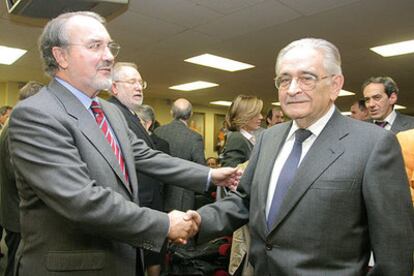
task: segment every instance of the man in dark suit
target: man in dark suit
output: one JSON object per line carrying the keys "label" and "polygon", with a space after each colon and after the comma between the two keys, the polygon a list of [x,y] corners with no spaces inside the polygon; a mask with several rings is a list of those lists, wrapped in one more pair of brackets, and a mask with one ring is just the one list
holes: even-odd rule
{"label": "man in dark suit", "polygon": [[[146,83],[142,78],[140,73],[138,72],[137,67],[134,63],[118,62],[113,67],[111,92],[113,96],[108,101],[116,105],[124,115],[129,127],[139,139],[143,139],[150,148],[160,150],[155,145],[134,110],[139,106],[142,105]],[[138,194],[140,206],[149,208],[160,211],[163,211],[162,188],[163,183],[148,175],[137,172],[138,184]],[[160,253],[146,250],[144,253],[144,262],[149,276],[158,275],[161,268],[162,257]]]}
{"label": "man in dark suit", "polygon": [[[401,152],[395,135],[376,126],[342,116],[333,103],[344,83],[339,52],[334,45],[322,39],[307,38],[292,42],[280,51],[276,64],[275,84],[278,89],[280,102],[283,110],[293,121],[279,124],[263,132],[256,144],[247,167],[240,182],[237,193],[233,193],[223,200],[200,209],[201,221],[199,237],[200,242],[215,235],[228,234],[247,222],[251,235],[250,261],[255,271],[254,275],[390,275],[402,275],[411,276],[413,269],[414,234],[413,229],[414,217]],[[375,265],[368,273],[368,261],[372,250],[375,257]]]}
{"label": "man in dark suit", "polygon": [[359,100],[358,100],[353,103],[350,108],[351,115],[350,116],[351,118],[363,121],[367,121],[370,119],[369,114],[369,112],[365,104],[365,100],[363,99]]}
{"label": "man in dark suit", "polygon": [[[6,231],[5,241],[7,248],[7,264],[3,275],[10,276],[14,275],[14,260],[21,237],[20,233],[19,210],[19,204],[20,200],[18,194],[14,172],[14,169],[10,159],[8,135],[8,122],[7,120],[1,132],[0,139],[0,185],[1,189],[0,198],[0,223]],[[23,100],[37,93],[44,85],[34,81],[30,81],[19,90],[19,100]]]}
{"label": "man in dark suit", "polygon": [[193,187],[197,190],[205,191],[208,177],[214,182],[223,181],[233,185],[238,175],[231,168],[210,170],[197,164],[169,156],[151,149],[130,130],[124,117],[117,107],[96,97],[101,90],[110,88],[112,67],[120,46],[113,42],[104,25],[104,19],[94,12],[76,12],[62,14],[48,23],[45,27],[39,41],[46,72],[54,79],[38,93],[16,105],[9,122],[9,137],[11,157],[13,162],[20,199],[20,217],[22,238],[16,258],[17,275],[143,275],[139,248],[159,251],[166,239],[178,242],[185,242],[185,237],[198,229],[192,218],[196,215],[174,211],[168,214],[139,206],[136,167],[139,171],[169,182]]}
{"label": "man in dark suit", "polygon": [[366,105],[370,116],[374,123],[382,127],[395,133],[414,128],[414,117],[402,114],[394,110],[394,107],[397,101],[399,89],[395,81],[389,77],[372,77],[363,82],[362,89]]}
{"label": "man in dark suit", "polygon": [[[188,126],[189,121],[192,115],[192,106],[190,102],[184,98],[180,98],[173,103],[171,109],[171,114],[174,120],[168,124],[161,126],[154,131],[156,135],[165,140],[169,143],[171,155],[177,157],[197,163],[205,165],[205,159],[203,139],[200,134],[190,129]],[[177,210],[185,211],[189,209],[194,209],[195,205],[195,193],[191,190],[171,185],[164,187],[164,209],[168,211],[176,209]]]}

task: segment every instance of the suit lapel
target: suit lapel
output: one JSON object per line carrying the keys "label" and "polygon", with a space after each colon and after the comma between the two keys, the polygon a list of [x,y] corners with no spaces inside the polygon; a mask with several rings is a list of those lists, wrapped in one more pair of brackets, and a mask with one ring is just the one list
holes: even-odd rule
{"label": "suit lapel", "polygon": [[[77,124],[80,130],[96,149],[99,152],[112,168],[124,185],[126,185],[126,182],[124,178],[119,164],[113,151],[93,117],[77,98],[72,93],[55,81],[52,81],[50,85],[53,92],[65,108],[68,114],[72,117],[77,120]],[[106,112],[104,108],[105,115],[110,122]],[[113,125],[110,121],[111,126],[113,129]],[[119,141],[120,145],[123,141]],[[128,188],[124,187],[129,192]]]}
{"label": "suit lapel", "polygon": [[336,110],[334,114],[309,150],[299,167],[293,182],[288,191],[280,208],[278,217],[272,228],[273,231],[283,220],[296,205],[315,181],[319,178],[322,173],[344,153],[344,148],[340,142],[341,139],[348,135],[349,132],[344,121],[344,119]]}

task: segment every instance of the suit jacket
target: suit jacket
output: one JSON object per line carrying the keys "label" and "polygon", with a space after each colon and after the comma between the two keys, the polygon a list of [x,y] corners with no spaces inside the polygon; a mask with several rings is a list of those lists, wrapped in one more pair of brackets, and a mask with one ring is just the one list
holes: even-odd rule
{"label": "suit jacket", "polygon": [[[178,120],[174,120],[168,124],[159,127],[153,132],[159,137],[167,141],[170,147],[170,151],[171,155],[177,157],[197,163],[201,164],[205,164],[205,158],[203,140],[200,134],[190,129],[182,122]],[[175,209],[185,211],[189,209],[194,209],[195,203],[195,195],[193,191],[171,185],[164,187],[164,210],[169,211]]]}
{"label": "suit jacket", "polygon": [[403,131],[397,134],[397,137],[402,149],[407,175],[409,182],[411,192],[411,196],[413,204],[414,206],[414,129],[410,129],[412,130]]}
{"label": "suit jacket", "polygon": [[8,230],[16,233],[20,232],[19,211],[19,204],[20,200],[18,194],[14,173],[14,169],[11,162],[10,157],[8,137],[8,123],[6,123],[1,132],[0,139],[0,183],[1,191],[0,196],[0,223],[4,228]]}
{"label": "suit jacket", "polygon": [[396,118],[391,127],[391,131],[395,133],[399,133],[398,132],[414,128],[414,117],[412,116],[405,115],[398,112],[395,113],[397,114]]}
{"label": "suit jacket", "polygon": [[[163,202],[162,195],[163,183],[143,173],[137,173],[138,183],[139,183],[138,190],[138,194],[139,198],[140,206],[149,208],[157,210],[163,210]],[[154,144],[151,138],[145,129],[142,125],[138,117],[135,115],[124,105],[115,97],[111,97],[108,101],[116,105],[120,110],[124,116],[127,122],[129,127],[134,133],[138,138],[144,140],[149,147],[153,149],[157,149]]]}
{"label": "suit jacket", "polygon": [[112,149],[93,117],[75,96],[56,81],[52,81],[47,87],[42,88],[40,92],[17,105],[11,117],[9,128],[10,148],[16,173],[17,185],[21,199],[20,209],[22,238],[16,259],[18,275],[136,275],[137,247],[157,251],[161,249],[169,229],[169,220],[167,214],[139,206],[137,183],[135,168],[162,181],[168,179],[169,183],[186,185],[200,191],[204,191],[209,169],[199,165],[169,156],[161,152],[152,150],[129,129],[124,117],[117,107],[101,99],[102,109],[116,136],[124,157],[132,191],[126,188],[127,184]]}
{"label": "suit jacket", "polygon": [[167,141],[159,137],[153,133],[150,136],[152,140],[152,141],[157,149],[165,153],[170,154],[170,150],[169,145]]}
{"label": "suit jacket", "polygon": [[227,166],[234,167],[249,160],[251,152],[253,148],[253,144],[247,139],[238,131],[234,132],[230,132],[227,134],[227,138],[226,142],[224,146],[223,155],[222,159],[220,161],[222,166]]}
{"label": "suit jacket", "polygon": [[199,211],[202,217],[201,231],[199,237],[201,241],[212,236],[227,234],[248,222],[251,235],[250,261],[258,275],[366,275],[371,249],[374,253],[377,262],[368,275],[411,275],[413,268],[414,233],[413,228],[414,216],[400,149],[395,137],[392,133],[370,124],[347,118],[335,112],[302,161],[280,208],[279,215],[271,229],[267,229],[265,212],[268,187],[274,162],[286,138],[292,123],[279,124],[267,130],[259,137],[239,186],[239,195],[234,193],[213,205],[204,207]]}

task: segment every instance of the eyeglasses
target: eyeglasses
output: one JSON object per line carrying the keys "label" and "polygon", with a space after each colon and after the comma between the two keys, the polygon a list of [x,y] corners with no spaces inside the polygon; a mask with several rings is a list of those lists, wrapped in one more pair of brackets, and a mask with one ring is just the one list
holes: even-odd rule
{"label": "eyeglasses", "polygon": [[120,80],[115,81],[113,82],[120,83],[126,83],[130,85],[135,85],[139,84],[144,91],[147,87],[147,82],[142,80],[131,79],[129,80],[124,80],[126,81]]}
{"label": "eyeglasses", "polygon": [[64,45],[69,46],[82,46],[89,50],[93,52],[99,53],[103,53],[104,51],[107,46],[113,56],[114,57],[116,57],[119,53],[121,47],[118,43],[114,42],[110,42],[105,45],[103,42],[99,41],[95,41],[88,44],[83,44],[69,43]]}
{"label": "eyeglasses", "polygon": [[334,75],[329,75],[321,77],[318,77],[314,75],[310,74],[304,74],[299,76],[294,78],[294,77],[288,75],[284,75],[277,77],[274,79],[275,85],[276,88],[280,90],[284,90],[289,88],[293,80],[296,79],[296,82],[299,87],[303,90],[313,90],[316,86],[317,83],[322,80],[333,76]]}

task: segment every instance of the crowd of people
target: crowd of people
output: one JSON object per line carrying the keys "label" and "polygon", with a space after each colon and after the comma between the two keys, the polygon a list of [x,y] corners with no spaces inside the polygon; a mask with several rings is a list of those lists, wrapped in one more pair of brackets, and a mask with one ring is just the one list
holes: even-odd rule
{"label": "crowd of people", "polygon": [[[179,251],[200,258],[214,247],[223,262],[205,271],[198,267],[200,275],[413,275],[414,231],[414,118],[395,111],[399,91],[396,82],[389,77],[371,77],[361,85],[362,98],[351,106],[351,118],[342,115],[334,104],[344,83],[340,54],[335,45],[323,39],[307,38],[293,41],[279,52],[275,68],[275,83],[281,108],[272,107],[263,118],[263,101],[253,95],[238,95],[227,111],[218,157],[205,158],[203,137],[189,127],[193,105],[183,97],[173,102],[171,108],[172,122],[161,126],[156,125],[156,111],[143,103],[146,84],[134,62],[114,62],[121,46],[111,40],[102,17],[92,12],[67,12],[48,22],[41,35],[39,45],[45,72],[52,78],[48,85],[31,82],[21,89],[20,102],[14,107],[0,107],[0,174],[1,196],[0,225],[5,228],[8,251],[6,275],[135,275],[140,276],[191,275],[187,267],[180,272],[170,270]],[[101,90],[110,90],[111,96],[107,101],[97,96]],[[262,120],[268,128],[262,128]]]}

